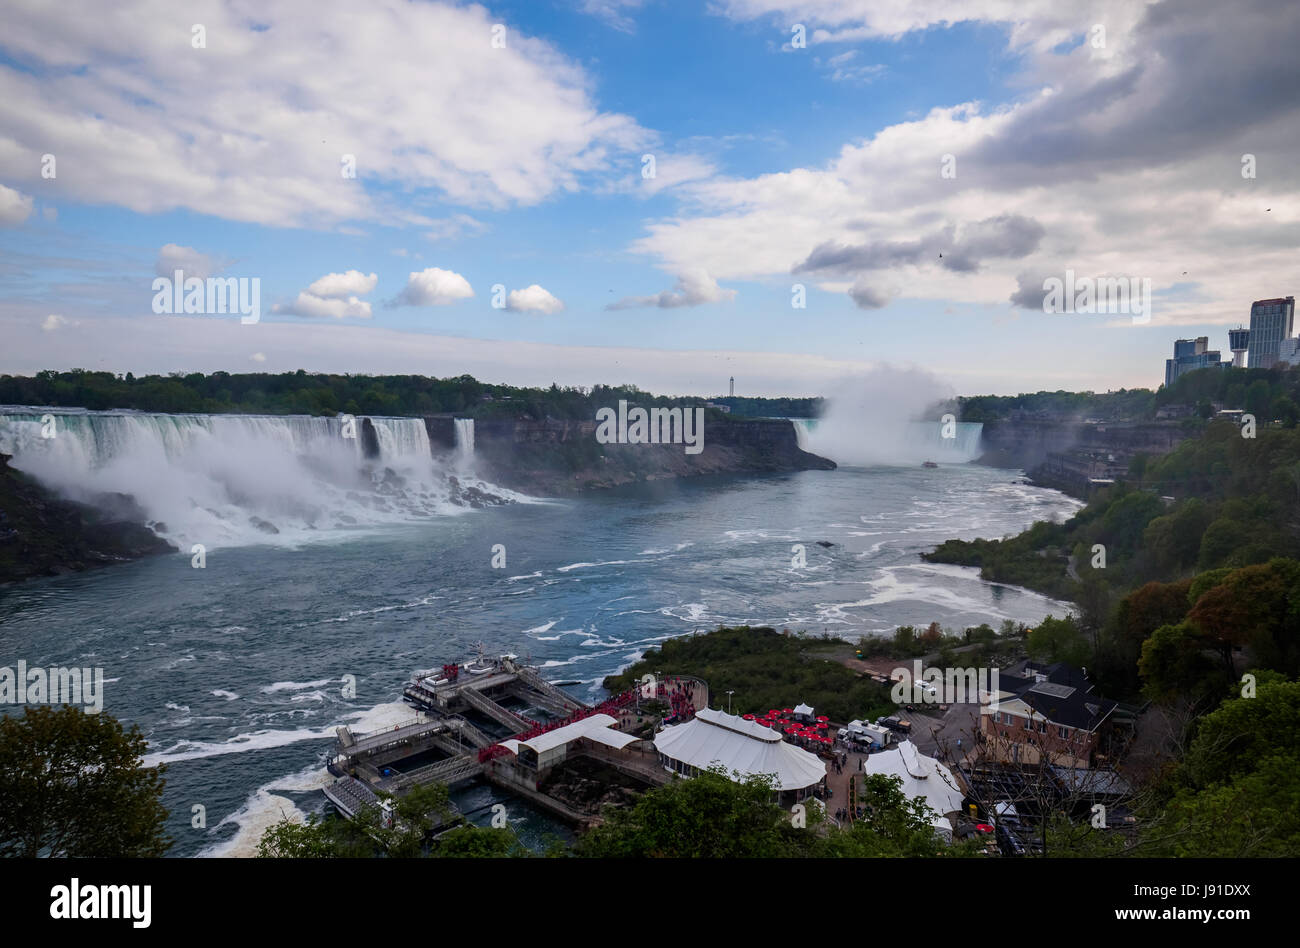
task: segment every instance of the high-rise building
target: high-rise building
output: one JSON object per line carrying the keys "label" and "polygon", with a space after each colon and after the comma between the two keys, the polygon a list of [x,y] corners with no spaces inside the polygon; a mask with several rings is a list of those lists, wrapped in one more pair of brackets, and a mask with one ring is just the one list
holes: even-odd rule
{"label": "high-rise building", "polygon": [[1282,342],[1292,336],[1294,316],[1294,296],[1255,301],[1251,306],[1249,349],[1249,368],[1270,368],[1277,362]]}
{"label": "high-rise building", "polygon": [[1166,360],[1165,377],[1165,385],[1170,386],[1183,373],[1206,367],[1219,367],[1223,365],[1219,350],[1208,350],[1208,337],[1203,336],[1193,339],[1180,339],[1175,341],[1174,358]]}
{"label": "high-rise building", "polygon": [[730,378],[730,384],[729,395],[734,397],[734,385],[735,381],[734,376]]}
{"label": "high-rise building", "polygon": [[1236,368],[1246,368],[1246,354],[1249,344],[1250,334],[1249,330],[1239,327],[1229,331],[1230,347],[1233,357],[1232,366]]}
{"label": "high-rise building", "polygon": [[1286,338],[1280,343],[1278,356],[1276,365],[1286,364],[1292,366],[1300,365],[1300,337]]}

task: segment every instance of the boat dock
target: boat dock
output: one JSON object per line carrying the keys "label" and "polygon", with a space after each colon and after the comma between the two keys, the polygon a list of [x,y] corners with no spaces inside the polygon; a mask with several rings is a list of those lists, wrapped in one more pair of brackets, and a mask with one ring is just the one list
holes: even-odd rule
{"label": "boat dock", "polygon": [[646,728],[635,691],[611,697],[594,708],[562,690],[512,655],[484,659],[481,650],[477,660],[417,673],[403,689],[404,698],[416,709],[413,719],[388,730],[358,735],[341,726],[327,769],[338,779],[324,790],[327,797],[343,816],[352,818],[368,807],[381,806],[384,794],[402,795],[414,787],[435,782],[451,787],[477,778],[486,780],[574,825],[590,824],[600,817],[578,811],[546,790],[554,769],[573,757],[587,757],[644,787],[671,779],[658,761],[651,742],[624,731]]}

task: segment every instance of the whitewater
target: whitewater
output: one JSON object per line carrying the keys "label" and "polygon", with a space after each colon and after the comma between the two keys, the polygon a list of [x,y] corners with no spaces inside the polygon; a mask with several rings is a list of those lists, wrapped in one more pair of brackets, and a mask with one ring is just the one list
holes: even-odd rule
{"label": "whitewater", "polygon": [[[413,716],[400,694],[411,672],[470,655],[476,644],[521,655],[586,700],[601,695],[600,682],[670,637],[727,624],[766,624],[814,635],[886,635],[900,624],[963,626],[1008,619],[1032,623],[1070,607],[1024,590],[983,582],[972,569],[921,562],[917,554],[951,537],[1006,536],[1042,519],[1063,519],[1080,505],[1058,492],[1026,485],[1016,473],[968,464],[880,464],[771,476],[685,479],[599,492],[560,502],[511,504],[470,511],[455,504],[452,477],[477,484],[467,432],[455,449],[430,452],[423,426],[408,419],[372,419],[381,447],[375,458],[338,436],[335,419],[64,413],[60,435],[40,442],[41,409],[11,411],[0,446],[23,469],[69,495],[128,493],[181,552],[0,589],[0,625],[7,652],[34,665],[103,667],[105,712],[141,729],[149,744],[147,763],[164,765],[173,855],[250,855],[267,825],[323,809],[323,766],[337,728],[384,730]],[[516,801],[503,799],[522,838],[537,842],[557,827]],[[454,795],[461,807],[473,812],[498,800],[499,790],[473,785]],[[214,544],[205,569],[194,569],[185,542]],[[505,548],[505,563],[494,569],[493,547]],[[250,522],[255,517],[281,531],[272,535]],[[193,825],[195,805],[207,815],[203,827]]]}

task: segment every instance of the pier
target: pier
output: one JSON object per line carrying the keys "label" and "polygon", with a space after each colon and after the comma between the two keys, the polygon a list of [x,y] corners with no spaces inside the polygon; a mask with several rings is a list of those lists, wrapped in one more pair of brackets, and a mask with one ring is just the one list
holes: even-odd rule
{"label": "pier", "polygon": [[[472,662],[449,664],[416,674],[403,690],[404,699],[416,709],[413,718],[388,730],[358,735],[341,726],[327,769],[338,779],[324,790],[327,797],[344,817],[352,818],[369,806],[381,806],[384,794],[400,796],[421,785],[440,783],[450,787],[477,779],[487,781],[574,826],[587,826],[600,821],[592,801],[577,802],[565,788],[564,762],[584,758],[628,781],[623,786],[644,788],[662,784],[673,778],[659,762],[652,743],[626,731],[647,727],[638,708],[639,695],[633,691],[611,697],[594,707],[572,696],[511,654],[485,659],[481,652]],[[667,697],[667,681],[660,683],[655,698]],[[692,680],[691,688],[704,687],[701,700],[707,703],[707,686]]]}

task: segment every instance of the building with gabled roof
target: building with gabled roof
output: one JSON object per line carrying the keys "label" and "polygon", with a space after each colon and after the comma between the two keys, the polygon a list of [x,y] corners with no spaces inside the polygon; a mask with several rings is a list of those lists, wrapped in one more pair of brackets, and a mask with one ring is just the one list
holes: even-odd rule
{"label": "building with gabled roof", "polygon": [[1073,768],[1092,768],[1101,735],[1118,703],[1098,694],[1085,669],[1061,663],[1044,664],[1027,659],[999,672],[999,693],[996,702],[981,708],[980,730],[985,755],[1004,762],[1032,764],[1042,763]]}

